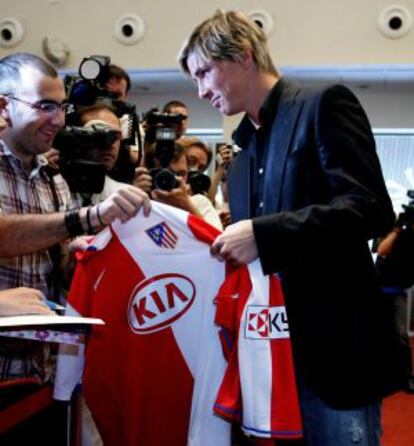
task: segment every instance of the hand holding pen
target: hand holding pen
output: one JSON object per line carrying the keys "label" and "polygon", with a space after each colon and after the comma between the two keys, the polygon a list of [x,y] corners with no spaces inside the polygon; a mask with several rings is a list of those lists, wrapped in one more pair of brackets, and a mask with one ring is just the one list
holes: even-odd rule
{"label": "hand holding pen", "polygon": [[[26,287],[19,287],[0,291],[0,316],[13,316],[29,314],[55,315],[56,313],[51,309],[52,305],[49,305],[41,292],[35,289]],[[58,310],[57,304],[53,304],[54,309]]]}
{"label": "hand holding pen", "polygon": [[44,301],[49,308],[54,311],[61,311],[65,310],[65,307],[54,302],[46,299],[45,301]]}

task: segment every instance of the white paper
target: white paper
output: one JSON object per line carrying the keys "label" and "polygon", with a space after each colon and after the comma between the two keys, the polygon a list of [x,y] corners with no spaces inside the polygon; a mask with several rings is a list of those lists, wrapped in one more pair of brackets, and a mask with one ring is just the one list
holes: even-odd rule
{"label": "white paper", "polygon": [[89,333],[92,325],[104,325],[104,321],[100,319],[72,316],[67,316],[27,315],[22,316],[10,316],[0,317],[0,337],[9,337],[21,339],[27,339],[45,342],[49,342],[71,344],[85,344],[85,333]]}
{"label": "white paper", "polygon": [[24,315],[22,316],[6,316],[0,317],[0,327],[16,327],[35,326],[58,325],[105,325],[103,319],[71,316],[47,315]]}

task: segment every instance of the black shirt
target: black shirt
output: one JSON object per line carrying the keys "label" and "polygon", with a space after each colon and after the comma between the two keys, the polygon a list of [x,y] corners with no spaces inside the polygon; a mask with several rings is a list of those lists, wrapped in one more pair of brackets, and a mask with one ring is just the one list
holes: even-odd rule
{"label": "black shirt", "polygon": [[243,121],[233,136],[234,142],[249,152],[250,164],[252,166],[250,182],[251,186],[250,201],[251,217],[263,215],[264,203],[264,181],[269,149],[276,150],[275,146],[270,149],[269,144],[273,124],[275,120],[281,93],[283,80],[279,80],[272,89],[259,111],[260,127],[256,128],[248,117],[245,117]]}

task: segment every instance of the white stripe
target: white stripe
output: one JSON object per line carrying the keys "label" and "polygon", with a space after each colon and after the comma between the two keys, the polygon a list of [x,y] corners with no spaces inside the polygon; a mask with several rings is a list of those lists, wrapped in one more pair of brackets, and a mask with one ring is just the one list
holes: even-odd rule
{"label": "white stripe", "polygon": [[[66,401],[70,399],[73,391],[78,383],[81,379],[83,371],[84,361],[84,345],[69,345],[61,344],[59,347],[59,353],[58,357],[56,375],[54,383],[54,387],[53,398],[57,400],[62,400]],[[72,316],[82,316],[69,304],[67,304],[65,314]]]}
{"label": "white stripe", "polygon": [[[252,291],[245,306],[241,321],[238,344],[240,377],[241,381],[243,401],[243,429],[248,432],[247,426],[267,432],[271,431],[271,401],[272,379],[272,361],[270,343],[267,339],[263,340],[247,339],[244,334],[244,325],[247,306],[251,304],[269,306],[269,278],[263,275],[259,261],[258,260],[248,265],[252,286]],[[256,431],[252,432],[253,435],[260,436]]]}
{"label": "white stripe", "polygon": [[[226,365],[221,349],[217,328],[214,324],[215,307],[213,299],[224,279],[225,269],[223,264],[213,259],[210,255],[208,246],[195,238],[187,224],[188,214],[184,211],[154,202],[150,216],[134,219],[124,224],[113,225],[119,235],[126,231],[129,236],[122,239],[123,244],[134,259],[138,259],[138,264],[147,278],[164,273],[181,274],[191,280],[196,286],[196,297],[191,309],[171,326],[176,341],[195,382],[193,393],[191,415],[187,446],[229,446],[230,424],[213,414],[213,406]],[[157,255],[158,250],[154,250],[154,242],[148,237],[139,236],[141,232],[159,223],[160,219],[167,220],[169,225],[178,236],[175,250],[164,250]],[[192,313],[199,315],[201,320],[196,320]],[[200,290],[199,284],[204,284]]]}

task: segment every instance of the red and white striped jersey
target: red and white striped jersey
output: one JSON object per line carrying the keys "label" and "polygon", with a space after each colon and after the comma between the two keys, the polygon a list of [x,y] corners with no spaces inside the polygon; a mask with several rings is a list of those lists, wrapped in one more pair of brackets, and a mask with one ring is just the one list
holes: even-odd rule
{"label": "red and white striped jersey", "polygon": [[[183,211],[154,202],[149,218],[139,213],[137,217],[124,224],[118,222],[95,238],[91,250],[81,255],[68,299],[70,306],[81,315],[102,318],[107,324],[103,327],[95,327],[86,348],[83,381],[84,395],[106,445],[184,446],[228,446],[230,442],[229,424],[214,414],[213,410],[226,419],[241,419],[244,430],[251,435],[270,438],[294,438],[302,435],[289,334],[282,293],[276,276],[263,276],[258,262],[232,271],[226,276],[226,265],[210,257],[209,246],[219,232],[201,220]],[[82,372],[82,352],[76,357],[72,354],[60,356],[55,387],[55,398],[68,399]],[[230,345],[228,366],[223,356],[221,346],[218,326],[224,327],[222,334],[231,334],[237,343]]]}
{"label": "red and white striped jersey", "polygon": [[[213,405],[226,366],[217,329],[214,323],[215,309],[214,299],[225,277],[225,267],[210,256],[209,245],[219,233],[203,221],[180,210],[154,202],[150,216],[139,215],[125,224],[118,222],[95,238],[91,250],[80,256],[68,301],[73,309],[82,315],[102,318],[107,325],[94,328],[86,347],[83,380],[84,395],[105,445],[184,446],[228,446],[230,442],[230,429],[228,423],[213,413]],[[68,399],[82,372],[81,364],[68,354],[59,357],[55,391],[56,399]]]}

